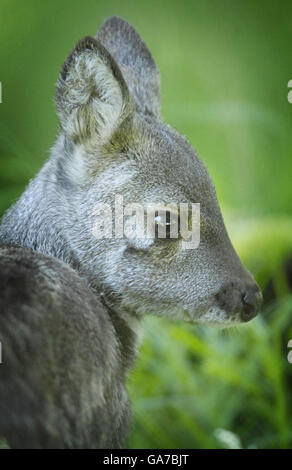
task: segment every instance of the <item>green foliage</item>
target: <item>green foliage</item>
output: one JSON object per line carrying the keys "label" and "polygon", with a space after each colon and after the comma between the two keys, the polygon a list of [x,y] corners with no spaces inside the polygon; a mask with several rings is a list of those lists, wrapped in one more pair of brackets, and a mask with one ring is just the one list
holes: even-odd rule
{"label": "green foliage", "polygon": [[0,450],[5,449],[9,449],[9,447],[6,441],[4,440],[6,439],[0,439]]}
{"label": "green foliage", "polygon": [[291,182],[292,164],[292,107],[287,100],[287,83],[292,77],[290,48],[292,11],[288,0],[278,3],[268,0],[237,2],[230,0],[197,2],[168,0],[142,2],[110,0],[106,2],[66,0],[53,0],[49,2],[2,0],[0,7],[2,22],[0,32],[0,78],[3,90],[3,102],[0,106],[0,215],[12,204],[44,162],[57,130],[57,121],[53,104],[54,86],[63,61],[75,43],[83,36],[94,33],[105,18],[113,14],[118,14],[134,24],[149,46],[161,70],[163,111],[163,118],[188,137],[210,170],[231,238],[241,257],[263,288],[273,278],[278,300],[249,325],[234,330],[220,331],[152,318],[145,320],[145,338],[137,365],[130,378],[129,388],[133,403],[134,413],[133,429],[128,441],[128,447],[204,447],[291,447],[291,405],[292,365],[287,362],[287,342],[292,338],[291,301],[282,263],[292,254]]}
{"label": "green foliage", "polygon": [[172,324],[168,321],[152,318],[145,322],[146,333],[139,361],[131,377],[129,389],[134,405],[134,420],[133,429],[128,442],[128,447],[199,448],[223,448],[227,444],[218,439],[218,430],[223,429],[235,433],[244,448],[290,447],[292,443],[291,421],[292,415],[290,392],[292,377],[292,366],[287,359],[287,343],[292,334],[291,321],[291,296],[280,302],[265,315],[258,318],[249,326],[243,326],[237,329],[219,332],[210,328],[195,327],[184,324]]}

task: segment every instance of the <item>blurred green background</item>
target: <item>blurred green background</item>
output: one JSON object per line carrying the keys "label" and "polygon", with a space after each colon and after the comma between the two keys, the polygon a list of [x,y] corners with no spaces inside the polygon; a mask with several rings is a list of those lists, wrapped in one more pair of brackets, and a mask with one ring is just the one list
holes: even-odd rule
{"label": "blurred green background", "polygon": [[62,63],[77,40],[87,35],[93,35],[104,19],[113,14],[121,16],[135,26],[150,48],[162,74],[162,113],[165,120],[187,136],[206,164],[214,181],[227,226],[233,242],[245,264],[253,273],[269,299],[261,315],[249,325],[234,330],[220,331],[150,318],[145,321],[145,337],[135,369],[131,374],[129,387],[134,413],[132,429],[126,446],[137,448],[218,448],[225,447],[264,448],[292,447],[292,365],[288,361],[288,340],[292,338],[292,304],[289,288],[290,277],[284,269],[292,252],[292,104],[287,103],[288,82],[292,77],[291,46],[292,15],[291,2],[215,0],[120,1],[74,0],[28,1],[0,0],[0,79],[2,86],[3,101],[0,105],[0,215],[16,200],[48,156],[58,125],[53,102],[54,86]]}

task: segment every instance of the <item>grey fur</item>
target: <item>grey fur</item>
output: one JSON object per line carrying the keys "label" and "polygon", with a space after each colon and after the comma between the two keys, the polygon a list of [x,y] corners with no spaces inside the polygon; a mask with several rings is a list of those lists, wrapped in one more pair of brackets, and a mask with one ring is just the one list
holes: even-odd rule
{"label": "grey fur", "polygon": [[[0,401],[10,408],[0,419],[0,434],[15,427],[11,435],[21,435],[25,421],[26,445],[90,446],[120,445],[121,438],[113,415],[128,414],[112,395],[108,400],[114,411],[97,401],[88,403],[88,383],[95,383],[97,397],[105,394],[104,383],[112,383],[113,390],[123,390],[127,371],[132,361],[142,318],[148,313],[218,326],[226,326],[251,319],[258,311],[261,294],[252,276],[242,265],[229,240],[217,201],[214,187],[206,169],[186,139],[159,118],[159,74],[150,53],[133,28],[121,19],[112,17],[103,25],[96,39],[86,38],[79,42],[65,63],[58,81],[56,102],[61,128],[49,159],[18,201],[3,218],[0,233],[1,244],[20,246],[22,251],[4,251],[4,280],[11,275],[23,278],[30,301],[30,309],[28,315],[19,292],[19,282],[10,296],[3,299],[0,324],[3,344],[11,341],[20,344],[18,361],[10,360],[11,367],[1,389]],[[201,202],[201,244],[197,250],[183,250],[181,240],[148,240],[144,242],[128,238],[96,239],[92,232],[95,218],[94,208],[97,201],[114,205],[115,194],[123,195],[125,203]],[[71,311],[75,318],[71,337],[67,331],[60,331],[65,355],[73,355],[78,365],[70,364],[77,402],[83,404],[77,412],[74,407],[68,410],[69,427],[62,411],[72,399],[68,376],[64,376],[64,385],[69,390],[59,407],[53,406],[54,400],[63,393],[49,382],[45,401],[19,420],[15,416],[10,396],[6,393],[21,367],[28,367],[19,357],[26,354],[21,338],[31,339],[36,358],[36,343],[53,341],[44,351],[44,362],[48,358],[47,374],[58,378],[63,374],[62,357],[55,353],[54,324],[63,321],[68,327]],[[38,361],[33,361],[32,370],[34,377],[26,376],[15,384],[23,402],[33,407],[34,400],[43,400],[38,390],[41,379]],[[96,339],[96,346],[88,339],[87,328],[92,324]],[[55,291],[44,265],[48,266],[56,279]],[[43,426],[42,441],[35,441],[38,427]],[[34,265],[19,271],[23,258]],[[43,305],[42,297],[51,292],[51,303]],[[92,293],[102,298],[106,308],[102,309]],[[15,305],[25,320],[22,328]],[[75,293],[79,282],[82,287],[77,300]],[[50,328],[45,327],[44,318],[49,318]],[[26,251],[22,248],[31,249],[46,256]],[[99,412],[104,425],[98,427]],[[112,364],[109,359],[111,352],[116,358]],[[77,361],[83,344],[83,356]],[[39,327],[34,329],[34,316]],[[39,283],[44,287],[35,291]],[[91,303],[85,308],[87,297]],[[8,328],[10,320],[15,328]],[[93,363],[97,366],[95,378]],[[56,417],[54,424],[46,425]],[[86,356],[90,366],[86,369]],[[122,375],[115,372],[120,368]]]}
{"label": "grey fur", "polygon": [[[133,354],[134,338],[132,331],[109,315],[96,295],[82,278],[66,264],[58,260],[27,249],[8,247],[0,249],[0,288],[1,292],[0,307],[0,338],[3,348],[3,363],[0,367],[0,435],[6,439],[12,448],[88,448],[95,447],[108,448],[121,446],[129,421],[128,401],[124,385]],[[115,330],[124,328],[124,335],[117,334]]]}
{"label": "grey fur", "polygon": [[112,17],[105,21],[99,30],[96,37],[105,47],[110,53],[116,62],[122,72],[131,93],[135,100],[137,111],[147,114],[159,117],[160,113],[160,73],[150,52],[134,28],[126,22],[117,17]]}

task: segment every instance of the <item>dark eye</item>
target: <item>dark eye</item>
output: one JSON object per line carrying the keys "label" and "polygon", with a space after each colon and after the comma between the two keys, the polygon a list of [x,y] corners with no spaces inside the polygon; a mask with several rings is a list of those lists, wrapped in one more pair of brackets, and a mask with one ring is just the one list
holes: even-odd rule
{"label": "dark eye", "polygon": [[155,214],[155,239],[176,239],[179,237],[180,229],[180,223],[178,214],[172,212],[167,209],[163,214],[156,211]]}

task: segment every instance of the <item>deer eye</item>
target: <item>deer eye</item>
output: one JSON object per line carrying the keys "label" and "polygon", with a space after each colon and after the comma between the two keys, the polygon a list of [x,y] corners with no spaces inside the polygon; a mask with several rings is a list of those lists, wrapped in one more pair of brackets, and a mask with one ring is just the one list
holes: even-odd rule
{"label": "deer eye", "polygon": [[155,239],[178,239],[180,231],[180,226],[178,213],[167,210],[163,211],[165,212],[161,212],[156,211],[154,220],[155,222]]}

